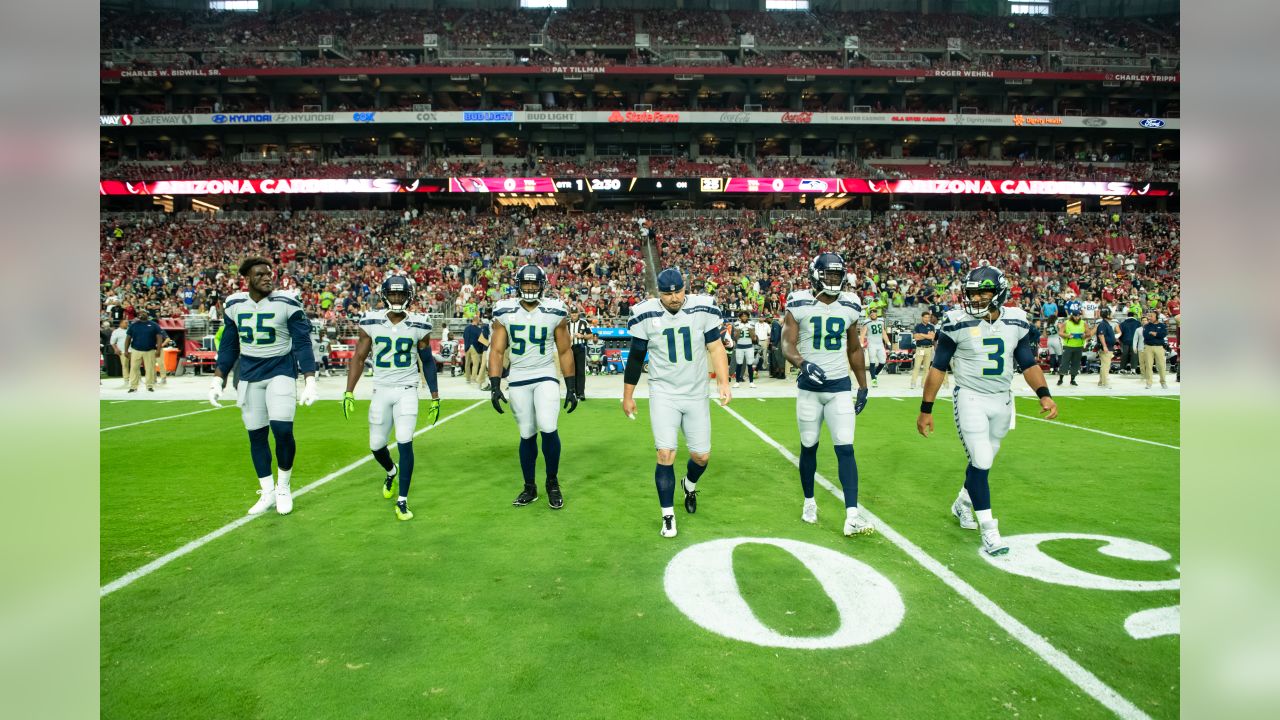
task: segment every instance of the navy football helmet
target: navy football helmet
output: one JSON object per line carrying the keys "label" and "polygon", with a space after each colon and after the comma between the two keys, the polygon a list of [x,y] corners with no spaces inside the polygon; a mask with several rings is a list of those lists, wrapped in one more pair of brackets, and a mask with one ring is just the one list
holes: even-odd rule
{"label": "navy football helmet", "polygon": [[821,254],[814,258],[810,265],[810,277],[815,293],[836,296],[842,291],[846,280],[845,273],[846,267],[843,259],[839,254],[827,252]]}
{"label": "navy football helmet", "polygon": [[[516,274],[516,283],[519,296],[522,301],[533,303],[538,302],[541,298],[547,283],[545,272],[538,266],[530,264],[519,268]],[[526,290],[525,285],[531,282],[538,284],[536,290]]]}
{"label": "navy football helmet", "polygon": [[398,313],[405,313],[413,298],[413,282],[409,278],[398,275],[393,275],[384,280],[381,287],[381,296],[386,305],[388,310]]}
{"label": "navy football helmet", "polygon": [[[971,270],[965,277],[962,288],[964,295],[964,307],[967,313],[975,317],[986,317],[990,312],[1000,310],[1009,295],[1010,286],[1002,271],[990,265],[984,265]],[[990,290],[993,294],[989,301],[984,302],[975,295]]]}

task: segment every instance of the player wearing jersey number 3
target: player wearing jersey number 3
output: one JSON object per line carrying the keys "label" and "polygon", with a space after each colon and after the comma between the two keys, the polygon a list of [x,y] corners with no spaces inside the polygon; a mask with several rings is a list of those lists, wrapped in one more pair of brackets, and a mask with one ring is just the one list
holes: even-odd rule
{"label": "player wearing jersey number 3", "polygon": [[633,306],[627,329],[632,339],[624,376],[623,412],[634,420],[637,407],[633,398],[647,355],[649,364],[649,412],[657,458],[654,474],[661,515],[660,536],[673,538],[677,533],[674,514],[675,462],[679,433],[683,431],[690,456],[682,484],[686,513],[695,513],[698,506],[696,484],[706,468],[711,447],[710,414],[707,393],[708,363],[714,369],[721,406],[727,405],[731,399],[728,374],[728,361],[721,335],[722,317],[712,298],[704,295],[686,295],[683,277],[679,270],[670,267],[657,275],[659,298],[651,298]]}
{"label": "player wearing jersey number 3", "polygon": [[1011,387],[1015,363],[1039,398],[1042,413],[1051,420],[1057,417],[1057,408],[1036,358],[1039,334],[1022,309],[1002,306],[1009,294],[1009,284],[1001,270],[986,265],[970,270],[963,283],[964,306],[947,312],[937,336],[937,349],[925,382],[917,429],[926,438],[933,431],[933,404],[948,368],[954,375],[953,410],[957,429],[968,458],[964,483],[951,509],[963,529],[980,529],[982,550],[992,556],[1009,552],[1001,539],[997,521],[992,516],[988,475],[1002,440],[1013,426],[1015,410]]}
{"label": "player wearing jersey number 3", "polygon": [[[860,515],[858,505],[858,473],[853,446],[856,416],[865,408],[868,393],[863,349],[859,341],[858,322],[861,316],[861,306],[854,295],[843,292],[846,268],[842,257],[834,253],[821,253],[810,263],[810,275],[813,291],[794,291],[787,300],[782,333],[783,353],[789,362],[800,369],[796,407],[801,443],[799,469],[804,501],[801,519],[809,523],[817,523],[817,508],[814,491],[819,436],[824,420],[833,443],[846,509],[843,532],[847,537],[874,533],[874,527]],[[856,402],[851,395],[850,369],[859,384]]]}
{"label": "player wearing jersey number 3", "polygon": [[[399,475],[395,513],[398,520],[410,520],[414,515],[407,507],[407,498],[413,475],[415,460],[413,442],[418,413],[418,364],[420,360],[433,398],[428,413],[433,425],[439,417],[437,370],[430,344],[431,325],[426,316],[408,311],[414,295],[412,281],[402,276],[391,276],[382,283],[381,293],[386,309],[366,312],[359,322],[357,346],[348,367],[347,386],[342,402],[344,417],[350,417],[355,411],[354,391],[369,355],[373,354],[373,392],[368,413],[370,450],[386,474],[382,481],[384,498],[393,498],[393,483]],[[399,454],[399,466],[393,464],[388,445],[388,437],[393,425]]]}
{"label": "player wearing jersey number 3", "polygon": [[519,455],[525,486],[512,505],[523,506],[536,501],[538,495],[535,477],[539,433],[546,465],[546,487],[549,505],[553,510],[563,508],[563,499],[558,479],[561,442],[558,433],[558,417],[561,406],[552,353],[558,354],[567,390],[562,406],[572,413],[579,403],[574,391],[575,365],[568,329],[568,312],[563,302],[542,296],[547,284],[545,273],[536,265],[525,265],[515,273],[519,297],[501,300],[493,309],[489,367],[492,405],[498,413],[503,414],[501,403],[508,401],[501,389],[503,358],[506,349],[510,347],[509,401],[520,432]]}

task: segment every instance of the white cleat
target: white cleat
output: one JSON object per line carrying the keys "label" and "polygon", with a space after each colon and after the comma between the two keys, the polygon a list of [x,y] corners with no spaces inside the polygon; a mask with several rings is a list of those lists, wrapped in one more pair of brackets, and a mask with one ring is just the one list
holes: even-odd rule
{"label": "white cleat", "polygon": [[811,498],[806,498],[804,502],[801,520],[812,525],[817,523],[818,511],[816,500]]}
{"label": "white cleat", "polygon": [[754,381],[753,381],[749,383],[749,388],[754,389],[756,388],[756,385]]}
{"label": "white cleat", "polygon": [[283,515],[289,514],[293,508],[293,503],[290,486],[284,485],[280,485],[275,489],[276,507],[278,514]]}
{"label": "white cleat", "polygon": [[989,555],[996,556],[1007,554],[1009,550],[1008,546],[1002,541],[998,528],[998,521],[994,519],[981,523],[981,532],[982,550]]}
{"label": "white cleat", "polygon": [[870,535],[874,534],[874,526],[859,515],[851,518],[847,518],[844,524],[843,533],[846,536],[853,536]]}
{"label": "white cleat", "polygon": [[968,503],[964,502],[962,498],[957,497],[951,508],[952,515],[958,519],[961,529],[978,529],[978,524],[975,518],[972,506]]}
{"label": "white cleat", "polygon": [[737,381],[733,382],[732,387],[734,389],[738,389],[740,386],[740,382]]}
{"label": "white cleat", "polygon": [[276,502],[276,497],[274,488],[257,491],[261,498],[248,510],[248,515],[258,515],[270,509]]}
{"label": "white cleat", "polygon": [[663,537],[675,537],[677,532],[674,515],[664,515],[662,519],[662,524],[660,530],[660,535]]}

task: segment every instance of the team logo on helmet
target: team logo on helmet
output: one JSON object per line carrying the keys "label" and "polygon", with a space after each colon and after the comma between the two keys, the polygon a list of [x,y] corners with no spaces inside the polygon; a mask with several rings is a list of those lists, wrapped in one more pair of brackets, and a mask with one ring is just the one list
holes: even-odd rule
{"label": "team logo on helmet", "polygon": [[[975,317],[983,317],[1002,307],[1009,294],[1009,284],[1002,271],[990,265],[973,268],[966,276],[963,284],[964,300],[964,307],[967,313]],[[990,299],[984,302],[980,294],[988,291],[993,293]]]}
{"label": "team logo on helmet", "polygon": [[845,264],[842,257],[838,254],[829,252],[818,255],[810,264],[810,277],[815,293],[838,296],[843,289],[846,280],[845,273]]}

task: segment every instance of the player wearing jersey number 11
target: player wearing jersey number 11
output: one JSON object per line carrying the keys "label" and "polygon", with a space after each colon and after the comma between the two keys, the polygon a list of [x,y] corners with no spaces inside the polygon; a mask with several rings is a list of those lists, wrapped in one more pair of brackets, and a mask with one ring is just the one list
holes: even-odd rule
{"label": "player wearing jersey number 11", "polygon": [[[354,392],[369,356],[373,356],[373,390],[368,413],[369,431],[369,446],[374,457],[385,471],[382,488],[384,498],[393,498],[393,485],[398,475],[398,492],[394,506],[397,520],[409,520],[414,516],[406,505],[413,476],[415,459],[413,441],[418,417],[418,362],[422,363],[424,373],[433,398],[429,413],[434,424],[439,414],[437,371],[430,344],[431,324],[426,316],[408,311],[414,296],[414,284],[407,277],[393,275],[382,282],[381,295],[385,308],[365,313],[359,321],[357,346],[348,368],[347,385],[342,402],[344,417],[350,417],[355,411]],[[387,439],[393,427],[398,448],[399,466],[392,462]]]}
{"label": "player wearing jersey number 11", "polygon": [[980,529],[981,549],[989,555],[1002,555],[1010,551],[1001,539],[997,520],[993,519],[988,475],[1002,440],[1012,427],[1016,412],[1011,387],[1015,364],[1039,399],[1042,414],[1051,421],[1059,414],[1036,358],[1039,334],[1022,309],[1002,306],[1009,295],[1009,284],[1001,271],[985,264],[970,271],[963,281],[964,306],[945,313],[937,338],[937,349],[925,382],[917,429],[926,438],[933,430],[932,406],[948,369],[954,376],[953,412],[960,439],[968,457],[964,483],[950,510],[964,529]]}

